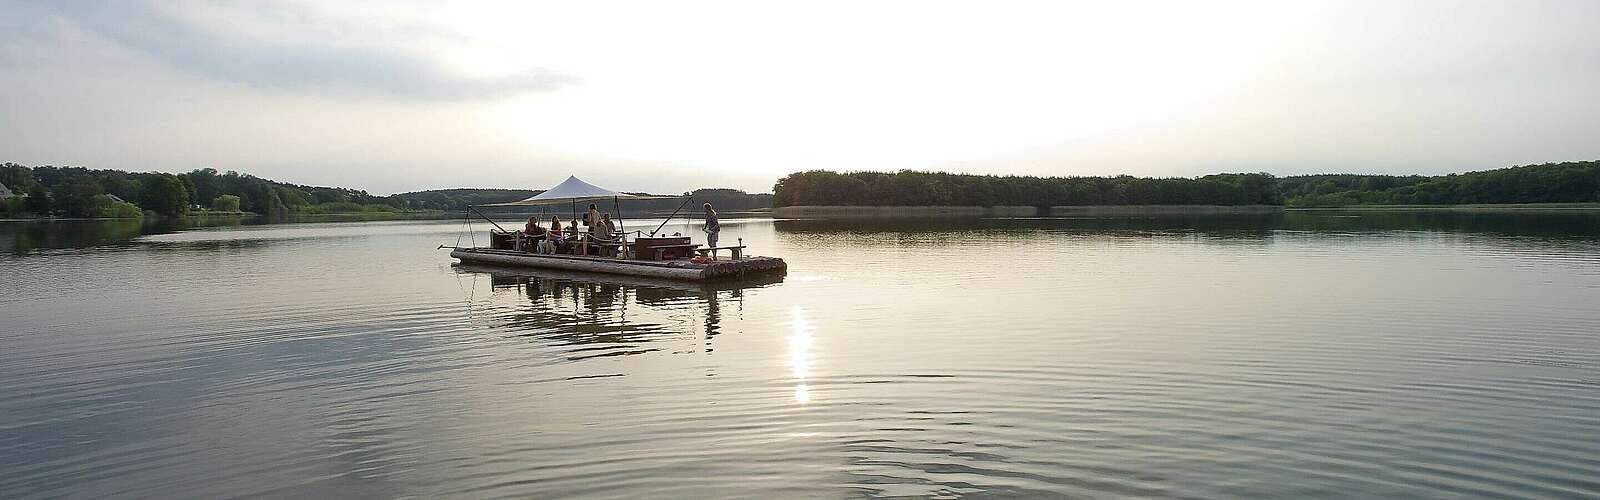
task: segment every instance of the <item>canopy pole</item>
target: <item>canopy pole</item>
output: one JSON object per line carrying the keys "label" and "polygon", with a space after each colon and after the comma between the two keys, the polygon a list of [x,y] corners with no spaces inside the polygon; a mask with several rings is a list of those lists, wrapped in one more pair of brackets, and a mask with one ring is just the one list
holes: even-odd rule
{"label": "canopy pole", "polygon": [[614,210],[617,214],[616,219],[618,226],[619,232],[625,232],[625,227],[624,229],[622,214],[620,210],[620,203],[618,197],[614,196],[613,198]]}
{"label": "canopy pole", "polygon": [[[622,245],[618,250],[618,258],[625,259],[628,251],[627,242],[627,238],[623,222],[619,199],[617,196],[613,196],[613,209],[616,214],[617,233]],[[624,291],[624,300],[626,299]],[[612,235],[606,235],[609,237]]]}

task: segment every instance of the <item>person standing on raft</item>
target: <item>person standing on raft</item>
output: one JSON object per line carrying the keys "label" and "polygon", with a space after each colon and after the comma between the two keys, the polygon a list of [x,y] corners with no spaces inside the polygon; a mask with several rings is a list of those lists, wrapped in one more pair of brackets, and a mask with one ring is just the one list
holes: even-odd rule
{"label": "person standing on raft", "polygon": [[591,229],[593,233],[593,228],[598,225],[600,218],[596,203],[590,203],[587,213],[583,217],[583,224]]}
{"label": "person standing on raft", "polygon": [[711,204],[708,202],[703,204],[705,212],[705,220],[703,229],[707,234],[708,247],[716,247],[718,242],[720,230],[720,224],[718,220],[718,215]]}

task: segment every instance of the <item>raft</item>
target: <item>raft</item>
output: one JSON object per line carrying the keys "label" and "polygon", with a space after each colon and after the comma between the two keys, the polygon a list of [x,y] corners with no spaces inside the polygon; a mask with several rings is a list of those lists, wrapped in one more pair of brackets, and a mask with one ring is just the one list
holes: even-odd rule
{"label": "raft", "polygon": [[747,256],[740,259],[722,259],[699,264],[684,260],[651,261],[575,255],[537,254],[518,251],[487,248],[457,248],[449,255],[465,263],[476,263],[638,276],[685,281],[704,281],[747,278],[757,276],[786,274],[787,266],[783,260],[775,257]]}

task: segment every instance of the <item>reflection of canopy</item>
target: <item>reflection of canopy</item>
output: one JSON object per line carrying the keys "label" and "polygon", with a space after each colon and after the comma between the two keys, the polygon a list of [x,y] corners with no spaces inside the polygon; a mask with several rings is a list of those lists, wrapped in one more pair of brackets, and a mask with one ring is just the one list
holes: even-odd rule
{"label": "reflection of canopy", "polygon": [[583,181],[572,175],[564,182],[540,194],[523,200],[511,202],[482,205],[480,206],[527,206],[612,198],[629,199],[649,199],[662,197],[643,195],[635,195],[614,191],[596,186]]}

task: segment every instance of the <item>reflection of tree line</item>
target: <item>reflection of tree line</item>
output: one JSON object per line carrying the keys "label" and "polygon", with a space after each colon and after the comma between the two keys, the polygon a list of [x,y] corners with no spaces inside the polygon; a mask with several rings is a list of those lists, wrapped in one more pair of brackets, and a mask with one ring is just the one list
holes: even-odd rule
{"label": "reflection of tree line", "polygon": [[1280,231],[1297,231],[1337,233],[1399,231],[1421,231],[1483,233],[1502,236],[1589,240],[1600,239],[1600,211],[1580,211],[1498,212],[1457,210],[1441,211],[1293,211],[1263,214],[1167,215],[1113,217],[988,219],[970,218],[780,220],[773,223],[779,233],[814,234],[856,232],[869,239],[876,233],[950,232],[1010,230],[1025,232],[1044,230],[1078,233],[1185,232],[1220,238],[1265,239]]}
{"label": "reflection of tree line", "polygon": [[[141,236],[172,233],[193,228],[235,226],[260,224],[267,221],[236,216],[210,216],[207,217],[85,220],[37,220],[12,224],[0,224],[0,250],[20,254],[42,249],[88,248],[129,244]],[[266,246],[265,241],[258,244],[219,242],[211,245],[226,248],[244,246]],[[205,247],[205,243],[182,244],[183,248]]]}
{"label": "reflection of tree line", "polygon": [[633,349],[594,351],[575,351],[570,359],[636,354],[660,350],[645,344],[661,340],[682,339],[695,335],[692,329],[677,329],[676,325],[629,320],[630,308],[662,308],[686,304],[704,305],[704,317],[700,322],[708,353],[712,339],[720,332],[722,293],[735,300],[742,300],[743,294],[740,289],[722,290],[685,285],[681,288],[657,286],[636,286],[602,281],[515,274],[490,273],[491,289],[499,291],[514,291],[526,297],[527,302],[496,314],[496,326],[518,332],[518,336],[534,338],[560,346],[575,346],[609,344],[639,346]]}
{"label": "reflection of tree line", "polygon": [[154,220],[128,219],[110,220],[32,222],[15,224],[0,224],[0,243],[4,243],[4,250],[19,254],[42,249],[85,248],[126,244],[142,235],[173,231],[172,227],[183,222],[166,219]]}

